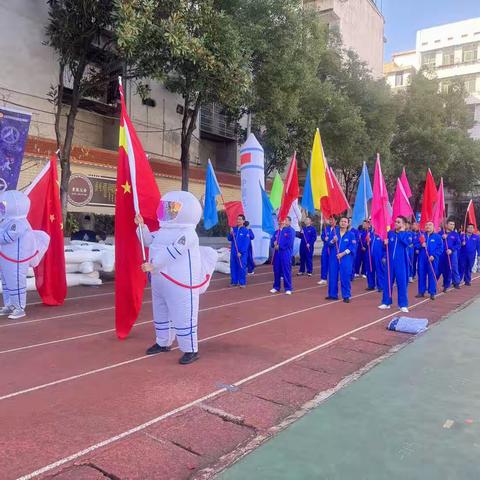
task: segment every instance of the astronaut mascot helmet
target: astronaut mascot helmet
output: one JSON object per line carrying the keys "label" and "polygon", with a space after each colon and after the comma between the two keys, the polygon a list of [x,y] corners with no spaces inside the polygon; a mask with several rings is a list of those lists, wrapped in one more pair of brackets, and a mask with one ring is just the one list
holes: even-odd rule
{"label": "astronaut mascot helmet", "polygon": [[0,193],[0,223],[14,219],[17,220],[26,219],[30,209],[30,198],[22,192],[14,190],[8,190]]}
{"label": "astronaut mascot helmet", "polygon": [[200,203],[196,197],[189,192],[183,191],[172,191],[163,195],[157,210],[157,217],[159,221],[161,229],[165,228],[170,229],[180,229],[191,228],[195,229],[201,218],[202,210]]}

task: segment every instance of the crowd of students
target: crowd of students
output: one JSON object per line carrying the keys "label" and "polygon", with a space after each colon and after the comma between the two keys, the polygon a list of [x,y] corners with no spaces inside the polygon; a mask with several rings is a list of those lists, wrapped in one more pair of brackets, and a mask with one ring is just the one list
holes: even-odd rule
{"label": "crowd of students", "polygon": [[[403,313],[409,311],[408,285],[418,278],[417,298],[423,298],[427,293],[432,301],[436,298],[440,276],[444,293],[450,288],[460,289],[461,285],[470,286],[477,255],[480,256],[480,236],[474,232],[474,224],[467,224],[465,233],[457,231],[455,221],[449,218],[437,233],[432,221],[426,222],[422,231],[418,223],[410,223],[408,219],[402,216],[397,217],[385,240],[378,237],[367,218],[359,229],[351,228],[349,218],[342,216],[338,220],[332,217],[321,230],[320,237],[323,242],[320,259],[320,276],[319,285],[328,284],[327,300],[339,300],[339,290],[344,303],[349,303],[351,299],[351,282],[360,276],[366,279],[366,291],[378,290],[382,295],[380,309],[390,309],[393,303],[394,289],[396,289],[398,306]],[[292,269],[292,258],[295,238],[300,238],[300,266],[297,276],[313,276],[313,257],[318,235],[308,216],[298,232],[291,227],[291,218],[287,217],[271,238],[271,261],[273,265],[274,281],[271,293],[280,293],[282,278],[284,292],[289,296],[293,292]],[[246,274],[254,271],[251,242],[254,236],[243,215],[239,215],[236,226],[230,232],[228,239],[231,243],[231,286],[246,287]]]}

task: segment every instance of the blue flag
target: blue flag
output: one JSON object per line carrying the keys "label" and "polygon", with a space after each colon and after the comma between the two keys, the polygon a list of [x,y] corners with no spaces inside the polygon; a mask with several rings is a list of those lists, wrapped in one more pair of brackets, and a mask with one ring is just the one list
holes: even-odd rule
{"label": "blue flag", "polygon": [[274,209],[268,196],[260,183],[260,187],[262,196],[262,231],[271,235],[275,234],[274,215]]}
{"label": "blue flag", "polygon": [[357,228],[362,224],[365,219],[368,219],[368,201],[372,199],[373,195],[372,188],[370,180],[366,163],[363,163],[362,173],[359,180],[355,202],[352,217],[352,227]]}
{"label": "blue flag", "polygon": [[310,175],[310,166],[309,166],[306,177],[302,196],[301,205],[306,211],[312,214],[315,214],[315,209],[314,205],[312,189]]}
{"label": "blue flag", "polygon": [[208,230],[218,223],[218,217],[216,200],[216,196],[221,194],[220,187],[210,160],[208,162],[206,173],[206,182],[204,200],[204,228]]}

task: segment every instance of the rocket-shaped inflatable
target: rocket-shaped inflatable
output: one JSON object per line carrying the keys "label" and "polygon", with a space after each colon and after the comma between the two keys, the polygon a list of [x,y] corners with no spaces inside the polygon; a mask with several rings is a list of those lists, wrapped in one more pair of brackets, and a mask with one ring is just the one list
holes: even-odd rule
{"label": "rocket-shaped inflatable", "polygon": [[254,234],[255,238],[252,243],[254,261],[256,265],[261,265],[268,259],[270,238],[268,234],[262,231],[262,201],[260,185],[264,188],[264,151],[254,135],[250,134],[245,144],[241,147],[240,153],[241,190],[243,207],[247,219]]}

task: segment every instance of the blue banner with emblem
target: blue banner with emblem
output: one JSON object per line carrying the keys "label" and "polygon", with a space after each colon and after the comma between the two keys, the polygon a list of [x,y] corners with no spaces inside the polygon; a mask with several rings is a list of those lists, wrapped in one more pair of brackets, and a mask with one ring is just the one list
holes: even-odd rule
{"label": "blue banner with emblem", "polygon": [[31,117],[30,113],[0,107],[0,191],[7,189],[9,190],[16,189],[23,159],[26,142],[27,140]]}

